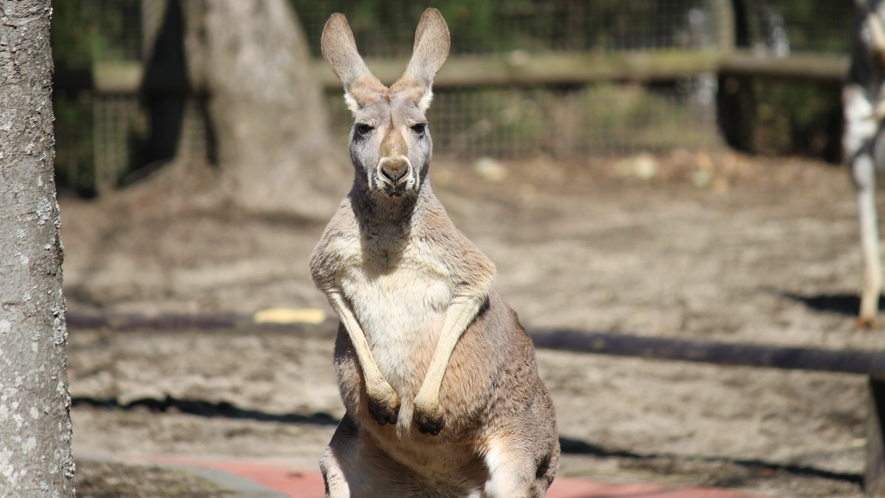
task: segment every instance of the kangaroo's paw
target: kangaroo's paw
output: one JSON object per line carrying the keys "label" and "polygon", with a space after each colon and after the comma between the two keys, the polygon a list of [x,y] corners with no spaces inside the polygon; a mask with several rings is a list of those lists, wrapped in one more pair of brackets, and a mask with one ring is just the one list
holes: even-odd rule
{"label": "kangaroo's paw", "polygon": [[414,419],[421,434],[429,434],[436,436],[444,429],[445,425],[444,413],[438,401],[422,403],[417,397],[415,403]]}
{"label": "kangaroo's paw", "polygon": [[383,426],[388,423],[393,424],[397,423],[400,406],[400,400],[398,395],[388,383],[384,382],[368,393],[368,408],[369,414],[379,425]]}

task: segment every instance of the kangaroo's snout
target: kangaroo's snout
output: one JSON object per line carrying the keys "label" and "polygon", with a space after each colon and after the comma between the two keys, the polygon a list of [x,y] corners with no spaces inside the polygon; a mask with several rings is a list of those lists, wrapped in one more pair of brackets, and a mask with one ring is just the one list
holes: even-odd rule
{"label": "kangaroo's snout", "polygon": [[408,183],[411,166],[409,160],[405,155],[408,149],[408,146],[402,133],[398,131],[392,125],[390,130],[384,137],[381,143],[380,152],[382,157],[378,164],[378,172],[381,182],[389,184],[388,188],[392,187],[397,191],[401,191]]}
{"label": "kangaroo's snout", "polygon": [[402,155],[382,158],[378,166],[378,170],[383,179],[387,180],[392,186],[397,187],[400,183],[404,183],[408,180],[411,167],[408,158]]}

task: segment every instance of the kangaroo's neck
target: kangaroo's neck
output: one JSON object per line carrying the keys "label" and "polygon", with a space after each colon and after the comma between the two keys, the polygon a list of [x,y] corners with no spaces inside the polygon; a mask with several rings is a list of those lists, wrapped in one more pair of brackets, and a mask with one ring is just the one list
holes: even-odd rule
{"label": "kangaroo's neck", "polygon": [[349,196],[356,217],[363,232],[369,236],[380,234],[405,237],[414,229],[421,224],[427,207],[435,198],[429,183],[425,180],[418,191],[411,195],[405,195],[398,197],[391,197],[379,192],[373,192],[356,183]]}

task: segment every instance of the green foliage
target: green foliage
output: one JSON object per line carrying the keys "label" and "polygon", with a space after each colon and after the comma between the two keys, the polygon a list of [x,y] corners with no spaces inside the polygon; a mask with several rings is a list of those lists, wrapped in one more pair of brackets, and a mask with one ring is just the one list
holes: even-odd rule
{"label": "green foliage", "polygon": [[487,53],[523,49],[531,51],[552,50],[599,50],[653,48],[680,46],[689,41],[685,34],[688,10],[700,2],[693,0],[670,0],[666,1],[642,0],[409,0],[329,0],[321,2],[310,0],[290,0],[302,22],[314,56],[319,56],[319,39],[325,22],[332,13],[341,12],[347,16],[361,51],[365,56],[405,56],[410,53],[416,23],[425,8],[437,7],[446,19],[451,32],[454,53]]}
{"label": "green foliage", "polygon": [[53,12],[50,33],[53,55],[56,66],[68,69],[89,69],[91,63],[96,59],[96,55],[105,51],[107,46],[107,38],[101,31],[101,24],[98,18],[89,15],[89,6],[82,0],[52,0]]}
{"label": "green foliage", "polygon": [[406,56],[410,54],[414,35],[414,29],[421,14],[428,7],[437,7],[449,22],[454,52],[473,52],[501,49],[501,36],[497,28],[492,2],[473,2],[462,0],[421,0],[415,1],[393,0],[368,0],[356,2],[352,0],[328,0],[320,3],[310,0],[290,0],[302,23],[313,54],[319,56],[319,40],[325,22],[332,13],[340,12],[345,14],[363,55],[374,56]]}
{"label": "green foliage", "polygon": [[[854,16],[854,1],[835,2],[831,0],[778,0],[767,3],[778,13],[783,16],[785,26],[793,51],[823,52],[836,53],[849,51],[851,40],[850,32]],[[761,0],[749,0],[756,9],[760,9],[766,3]]]}
{"label": "green foliage", "polygon": [[123,60],[140,59],[141,53],[140,5],[139,0],[52,0],[53,16],[50,30],[54,58],[56,65],[69,69],[87,69],[92,62],[102,60]]}
{"label": "green foliage", "polygon": [[55,116],[54,126],[56,141],[56,148],[55,166],[58,185],[70,189],[87,196],[94,194],[95,181],[94,166],[95,160],[94,145],[93,100],[91,95],[85,91],[74,94],[64,94],[56,93],[53,100]]}
{"label": "green foliage", "polygon": [[[85,91],[70,91],[56,90],[52,96],[55,116],[54,126],[56,142],[55,166],[58,185],[87,195],[92,192],[94,181],[94,147],[93,104],[91,95]],[[53,12],[50,33],[56,76],[66,77],[74,72],[89,73],[96,54],[102,53],[107,45],[107,38],[101,31],[101,24],[98,19],[89,15],[89,5],[82,0],[52,0]]]}
{"label": "green foliage", "polygon": [[824,85],[807,82],[758,80],[754,82],[753,89],[757,104],[755,139],[755,146],[758,152],[768,154],[801,154],[819,157],[834,163],[840,162],[841,115],[840,90],[837,85]]}

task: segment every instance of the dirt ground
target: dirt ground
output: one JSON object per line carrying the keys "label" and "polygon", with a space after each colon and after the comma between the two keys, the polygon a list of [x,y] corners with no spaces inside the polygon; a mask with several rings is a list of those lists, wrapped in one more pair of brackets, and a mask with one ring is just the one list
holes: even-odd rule
{"label": "dirt ground", "polygon": [[179,469],[168,467],[110,461],[82,459],[77,461],[77,467],[75,477],[76,496],[80,498],[113,498],[126,497],[149,498],[223,498],[232,496],[234,492],[212,482]]}
{"label": "dirt ground", "polygon": [[[434,189],[455,222],[498,266],[497,288],[528,326],[563,326],[655,336],[834,348],[885,349],[885,334],[853,329],[861,269],[852,187],[843,169],[811,161],[675,151],[667,155],[558,163],[544,157],[509,164],[436,161],[431,172]],[[861,376],[694,364],[538,350],[539,367],[555,402],[566,455],[560,473],[620,481],[652,481],[724,486],[782,496],[862,496],[858,482],[864,466],[866,379]],[[296,468],[313,469],[342,412],[331,364],[332,324],[288,330],[70,330],[69,373],[74,407],[74,451],[77,458],[129,458],[159,454],[246,457],[286,462]],[[250,216],[198,201],[199,181],[194,182],[195,200],[179,196],[167,201],[155,185],[87,202],[62,196],[62,238],[65,248],[65,288],[71,313],[250,313],[269,307],[328,309],[323,296],[310,285],[306,261],[326,222]]]}

